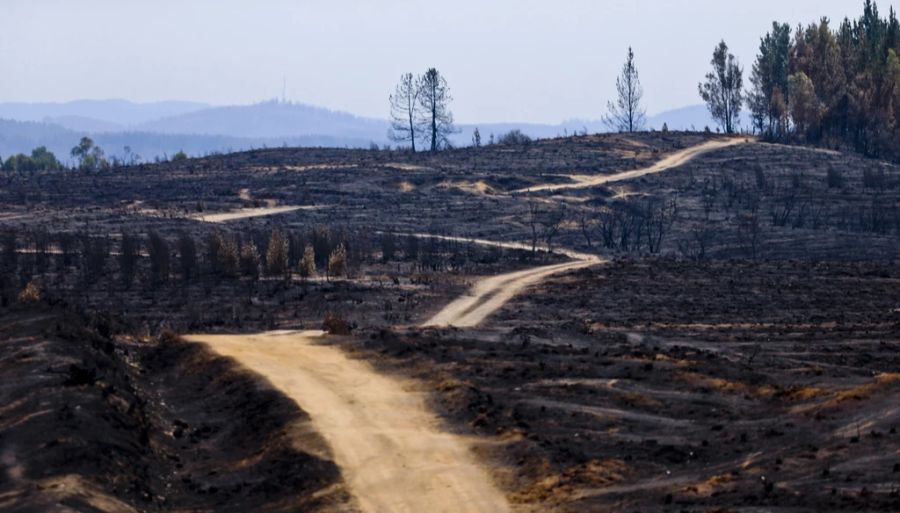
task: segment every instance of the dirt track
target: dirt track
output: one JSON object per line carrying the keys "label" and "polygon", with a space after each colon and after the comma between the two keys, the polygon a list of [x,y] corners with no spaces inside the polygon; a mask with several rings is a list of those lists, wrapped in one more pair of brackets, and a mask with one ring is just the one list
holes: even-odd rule
{"label": "dirt track", "polygon": [[211,214],[199,214],[191,217],[196,220],[211,223],[220,223],[229,221],[287,213],[303,209],[315,208],[314,207],[292,206],[282,206],[278,207],[268,207],[239,209],[234,211]]}
{"label": "dirt track", "polygon": [[745,138],[734,138],[725,140],[714,140],[699,145],[693,146],[672,154],[652,165],[645,168],[622,172],[610,175],[596,176],[570,175],[570,177],[576,183],[560,184],[546,184],[513,191],[513,193],[523,193],[545,191],[567,190],[592,187],[614,182],[622,181],[660,172],[683,165],[696,157],[711,151],[746,142]]}
{"label": "dirt track", "polygon": [[244,366],[266,377],[272,385],[296,401],[311,417],[316,430],[328,441],[336,460],[362,511],[368,513],[440,512],[467,513],[503,513],[511,510],[505,498],[493,485],[487,473],[476,465],[465,440],[442,430],[437,419],[427,410],[422,396],[398,380],[380,375],[362,361],[349,359],[339,348],[318,343],[322,332],[270,332],[253,335],[196,335],[185,338],[192,341],[206,343],[219,354],[231,357]]}
{"label": "dirt track", "polygon": [[600,259],[595,258],[588,260],[581,260],[548,266],[540,267],[482,279],[473,286],[469,295],[462,296],[449,304],[425,323],[423,327],[436,326],[473,327],[479,324],[527,287],[537,283],[553,274],[595,265],[602,262]]}
{"label": "dirt track", "polygon": [[[469,444],[457,436],[442,431],[437,420],[428,410],[422,398],[395,379],[380,375],[363,362],[350,359],[337,347],[315,343],[320,332],[271,332],[254,335],[202,335],[187,337],[192,341],[208,343],[217,353],[235,358],[238,362],[267,378],[274,386],[295,400],[312,418],[317,431],[327,440],[346,479],[364,512],[421,512],[501,513],[511,510],[504,495],[492,485],[488,474],[476,464],[469,451]],[[604,263],[599,257],[566,250],[559,250],[574,261],[485,278],[476,283],[468,294],[450,303],[422,326],[475,327],[526,288],[554,274]],[[633,178],[679,166],[704,153],[743,141],[733,139],[706,143],[669,156],[651,167],[608,176],[587,178],[575,184],[539,186],[528,190],[552,190],[584,187]],[[517,249],[532,249],[525,244],[427,235],[422,237],[435,237]]]}

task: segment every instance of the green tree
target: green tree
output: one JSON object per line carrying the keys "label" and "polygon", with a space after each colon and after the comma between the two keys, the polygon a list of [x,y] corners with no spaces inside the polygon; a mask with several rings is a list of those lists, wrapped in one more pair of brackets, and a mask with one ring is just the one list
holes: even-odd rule
{"label": "green tree", "polygon": [[798,132],[807,136],[818,131],[824,109],[817,95],[812,80],[802,71],[789,76],[789,96],[792,100],[790,106],[791,116]]}
{"label": "green tree", "polygon": [[700,95],[706,103],[713,118],[721,125],[725,132],[730,134],[735,132],[743,101],[743,71],[733,54],[728,52],[728,47],[725,42],[721,41],[714,51],[711,63],[714,70],[707,74],[705,83],[699,83],[698,88]]}
{"label": "green tree", "polygon": [[48,150],[45,146],[40,146],[32,150],[31,159],[33,162],[36,169],[41,170],[48,170],[52,171],[61,169],[62,166],[54,154]]}
{"label": "green tree", "polygon": [[72,148],[71,155],[79,160],[79,168],[86,171],[93,171],[108,168],[109,164],[105,157],[104,151],[98,146],[96,146],[91,138],[85,136],[80,141],[78,145]]}
{"label": "green tree", "polygon": [[787,111],[788,78],[790,70],[791,31],[789,25],[773,22],[771,32],[766,34],[760,41],[759,53],[752,67],[750,81],[752,89],[747,96],[748,105],[750,109],[755,129],[760,133],[771,138],[783,138],[787,131],[786,117]]}

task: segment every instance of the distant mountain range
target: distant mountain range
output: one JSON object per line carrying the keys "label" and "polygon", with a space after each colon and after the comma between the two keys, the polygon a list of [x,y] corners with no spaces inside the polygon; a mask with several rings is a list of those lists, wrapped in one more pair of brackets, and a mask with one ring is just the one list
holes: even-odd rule
{"label": "distant mountain range", "polygon": [[[146,161],[183,150],[190,155],[235,151],[261,147],[296,146],[362,147],[388,144],[388,120],[360,117],[346,113],[303,104],[272,101],[242,106],[216,106],[193,102],[136,103],[123,100],[82,100],[65,103],[0,103],[0,156],[6,157],[15,153],[27,153],[36,146],[46,146],[65,162],[71,149],[82,136],[89,135],[110,155],[123,156],[126,145]],[[582,132],[594,133],[607,131],[605,124],[596,120],[571,120],[559,124],[503,123],[463,124],[451,140],[458,147],[471,144],[473,132],[477,126],[485,144],[493,133],[496,137],[515,128],[534,138],[547,138]],[[660,130],[665,122],[671,130],[701,129],[715,126],[704,105],[695,105],[661,113],[648,118],[646,128]]]}

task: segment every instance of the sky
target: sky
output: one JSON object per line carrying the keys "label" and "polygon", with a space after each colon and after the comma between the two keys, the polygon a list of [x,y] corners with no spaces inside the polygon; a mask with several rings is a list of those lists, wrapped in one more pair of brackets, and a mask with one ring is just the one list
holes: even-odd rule
{"label": "sky", "polygon": [[[860,16],[863,0],[453,0],[32,0],[2,0],[0,19],[0,102],[35,102],[119,98],[136,101],[187,100],[223,105],[252,103],[285,95],[291,100],[383,119],[389,115],[388,98],[401,74],[436,67],[446,76],[454,100],[451,107],[458,122],[560,122],[567,119],[599,119],[615,91],[615,79],[631,45],[645,91],[644,105],[651,114],[700,102],[696,86],[707,71],[714,46],[723,38],[749,73],[760,39],[775,20],[804,25],[826,15],[833,20]],[[883,14],[900,3],[883,0],[877,3]]]}

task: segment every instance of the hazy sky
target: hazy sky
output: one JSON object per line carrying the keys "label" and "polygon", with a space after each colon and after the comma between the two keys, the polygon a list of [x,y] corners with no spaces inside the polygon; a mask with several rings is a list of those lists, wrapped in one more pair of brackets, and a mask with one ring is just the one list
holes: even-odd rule
{"label": "hazy sky", "polygon": [[[455,101],[452,108],[459,122],[506,121],[558,122],[570,118],[599,118],[614,90],[614,82],[629,45],[633,45],[650,113],[697,103],[697,84],[707,70],[714,45],[723,37],[748,71],[760,39],[773,20],[808,23],[826,15],[835,20],[861,14],[863,0],[426,0],[0,0],[0,101],[61,101],[83,98],[122,98],[140,101],[179,99],[224,104],[244,104],[281,96],[283,76],[287,78],[287,98],[368,116],[387,117],[387,99],[401,73],[435,66],[447,76]],[[884,13],[897,2],[877,2]]]}

